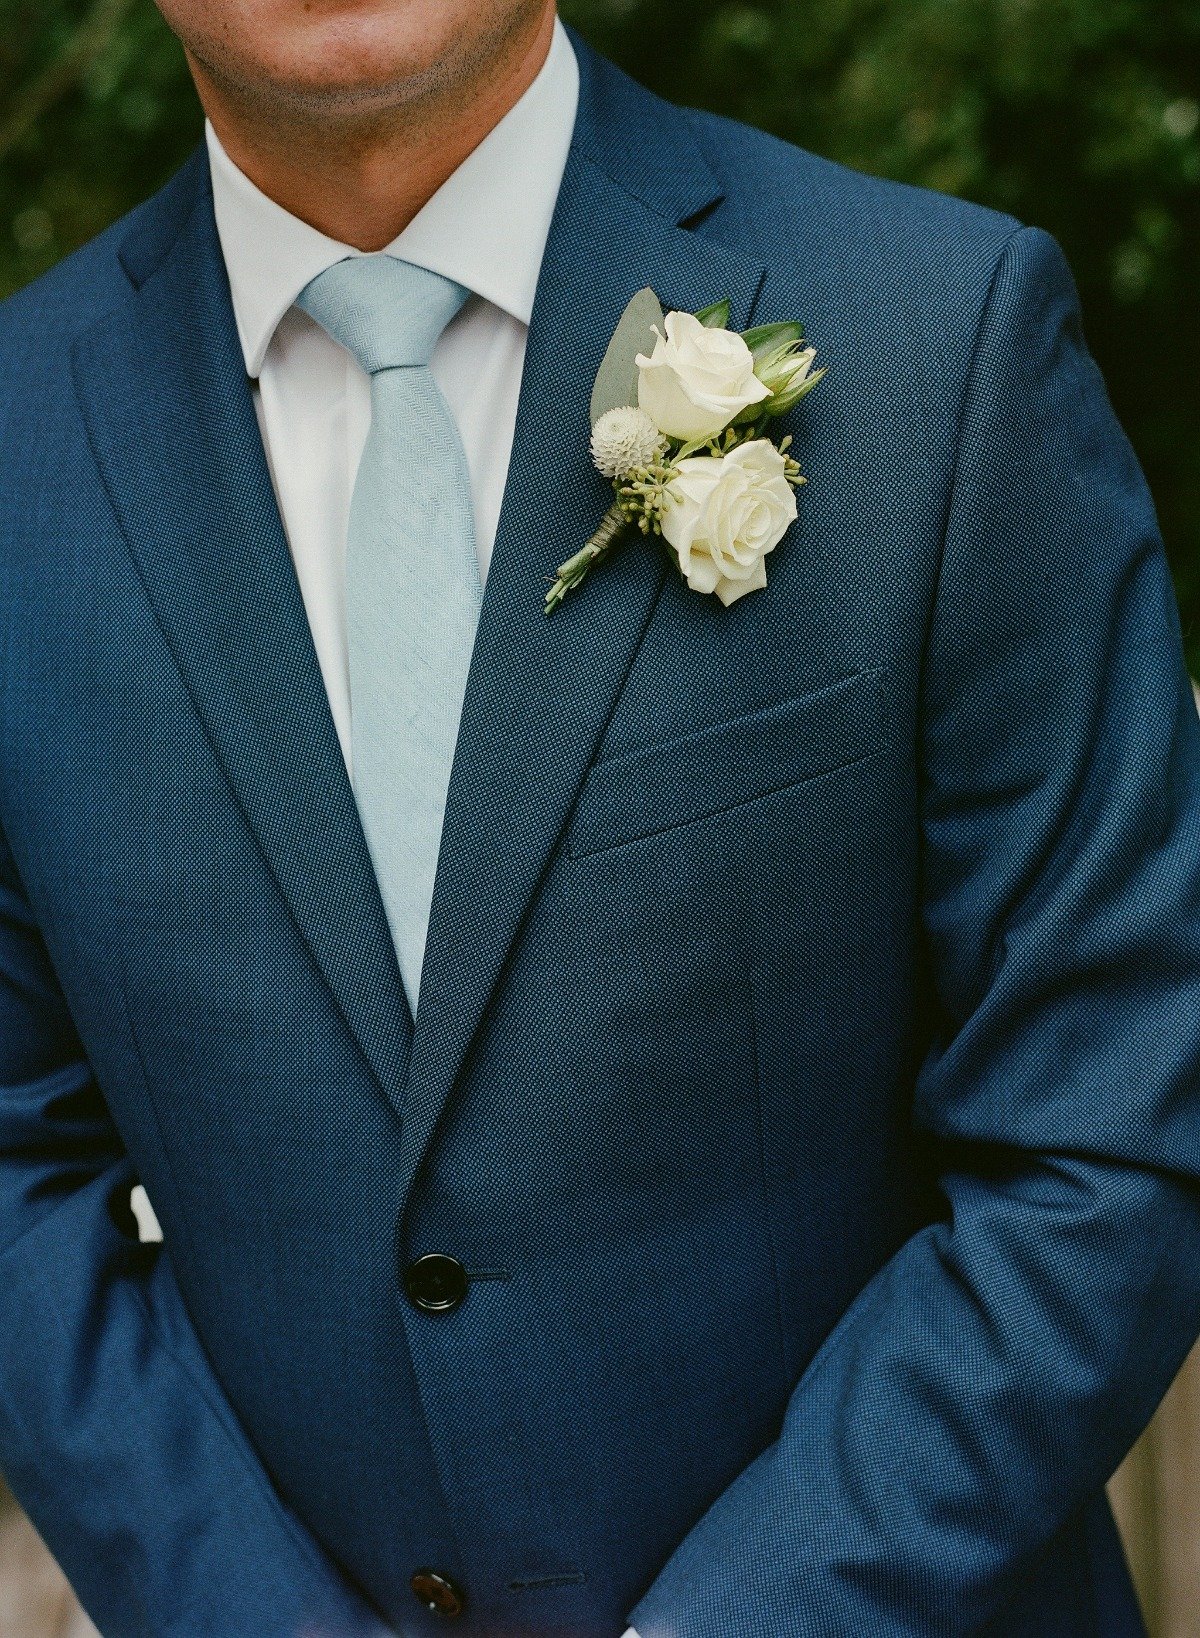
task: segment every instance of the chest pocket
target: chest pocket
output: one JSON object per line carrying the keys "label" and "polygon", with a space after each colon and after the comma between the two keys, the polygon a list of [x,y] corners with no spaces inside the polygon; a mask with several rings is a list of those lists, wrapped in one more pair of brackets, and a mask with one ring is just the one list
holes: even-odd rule
{"label": "chest pocket", "polygon": [[608,758],[594,765],[585,780],[567,836],[569,855],[582,857],[704,820],[875,755],[886,743],[887,715],[883,670],[859,670],[820,689],[666,742]]}

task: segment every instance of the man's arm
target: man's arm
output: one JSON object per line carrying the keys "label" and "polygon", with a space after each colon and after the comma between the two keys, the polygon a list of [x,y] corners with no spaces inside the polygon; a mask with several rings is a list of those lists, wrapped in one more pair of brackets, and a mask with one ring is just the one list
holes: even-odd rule
{"label": "man's arm", "polygon": [[106,1638],[382,1638],[383,1628],[281,1502],[222,1394],[187,1315],[162,1247],[139,1246],[131,1234],[128,1200],[133,1174],[85,1059],[5,842],[0,834],[0,1466]]}
{"label": "man's arm", "polygon": [[999,1609],[1028,1559],[1108,1477],[1149,1416],[1200,1329],[1200,732],[1182,660],[1175,603],[1147,490],[1082,341],[1075,289],[1060,252],[1046,234],[1026,229],[1010,240],[996,273],[974,360],[923,684],[923,915],[941,1012],[939,1038],[919,1073],[913,1118],[938,1147],[948,1217],[917,1235],[874,1277],[832,1332],[795,1390],[780,1438],[731,1486],[685,1540],[630,1618],[643,1638],[764,1638],[973,1630]]}

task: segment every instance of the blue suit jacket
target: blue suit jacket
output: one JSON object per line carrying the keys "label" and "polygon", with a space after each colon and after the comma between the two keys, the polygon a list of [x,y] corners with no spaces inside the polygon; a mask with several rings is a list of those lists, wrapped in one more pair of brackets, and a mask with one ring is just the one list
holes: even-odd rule
{"label": "blue suit jacket", "polygon": [[[415,1029],[408,1011],[274,500],[235,334],[202,155],[138,211],[0,311],[0,1464],[107,1635],[224,1638],[449,1631],[409,1590],[416,1567],[442,1570],[465,1590],[462,1634],[614,1637],[631,1617],[644,1638],[1132,1634],[1140,1629],[1102,1489],[1200,1329],[1200,739],[1151,502],[1083,344],[1070,274],[1047,236],[971,206],[854,175],[739,126],[666,107],[583,50],[582,108],[537,296],[507,493],[466,694]],[[685,589],[655,548],[631,543],[546,621],[545,575],[589,533],[609,497],[586,457],[588,389],[622,306],[645,283],[682,309],[730,296],[734,323],[802,314],[831,372],[794,425],[808,486],[763,591],[727,610]],[[456,1311],[421,1313],[402,1293],[408,1261],[433,1250],[460,1258],[471,1283]],[[125,1199],[136,1174],[164,1223],[166,1253],[134,1243]]]}

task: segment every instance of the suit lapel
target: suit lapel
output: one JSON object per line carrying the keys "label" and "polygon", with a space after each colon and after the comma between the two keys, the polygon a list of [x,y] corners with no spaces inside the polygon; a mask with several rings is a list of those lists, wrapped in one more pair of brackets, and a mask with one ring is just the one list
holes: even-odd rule
{"label": "suit lapel", "polygon": [[620,549],[549,619],[541,602],[554,567],[588,538],[612,496],[590,464],[587,411],[594,374],[623,308],[636,289],[650,283],[666,306],[695,309],[728,294],[735,324],[746,323],[764,270],[726,247],[677,224],[712,204],[720,194],[681,114],[643,92],[576,42],[582,69],[581,102],[574,140],[543,263],[531,324],[514,444],[498,534],[486,586],[453,766],[421,986],[413,1057],[403,1110],[401,1192],[406,1195],[612,710],[665,579],[662,550],[637,540]]}
{"label": "suit lapel", "polygon": [[121,253],[136,293],[83,338],[75,353],[76,384],[96,459],[159,624],[253,832],[348,1025],[389,1098],[399,1107],[411,1038],[407,1003],[273,492],[238,342],[212,210],[207,167],[201,154],[147,210]]}

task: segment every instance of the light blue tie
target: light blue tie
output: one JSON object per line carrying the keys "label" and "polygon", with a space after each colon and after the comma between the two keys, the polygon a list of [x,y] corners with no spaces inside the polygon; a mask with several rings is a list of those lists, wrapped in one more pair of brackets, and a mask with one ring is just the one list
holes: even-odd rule
{"label": "light blue tie", "polygon": [[354,792],[411,1007],[415,1016],[449,777],[481,599],[468,472],[459,432],[428,367],[437,339],[469,294],[461,285],[393,257],[381,254],[345,259],[316,277],[297,301],[330,335],[353,354],[371,378],[371,424],[352,496],[347,540],[346,597]]}

